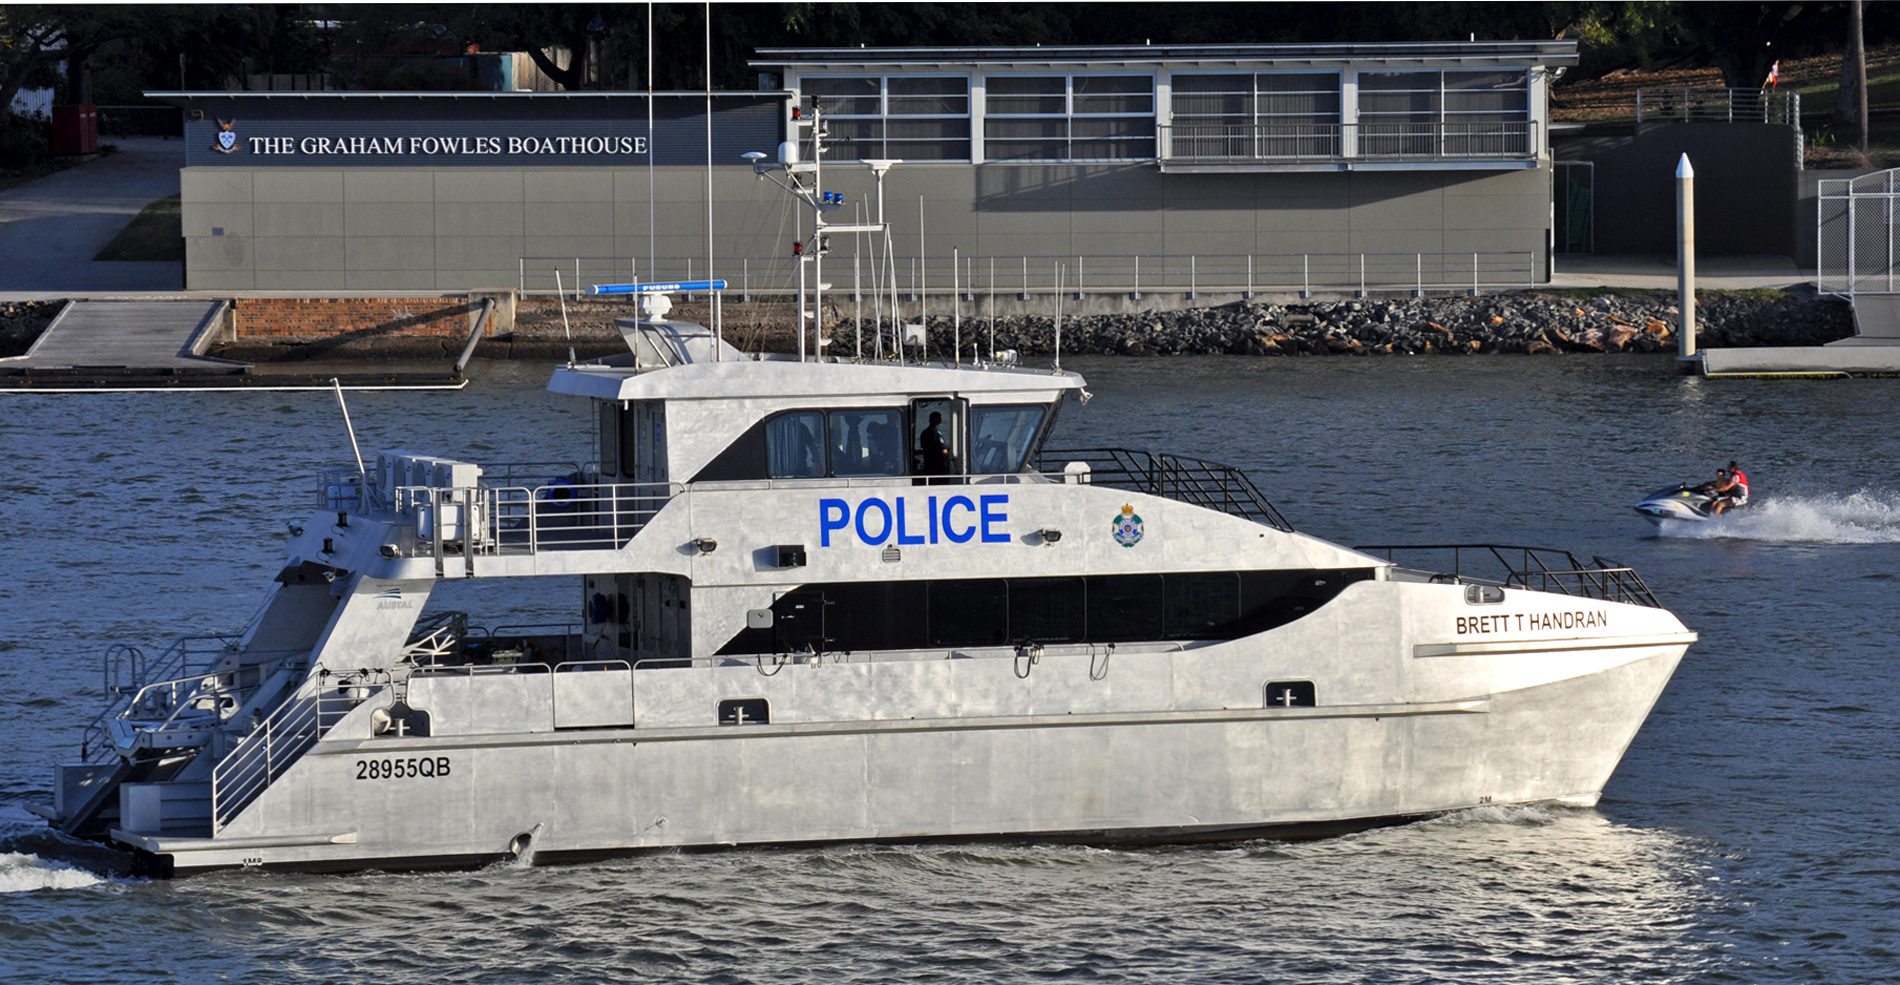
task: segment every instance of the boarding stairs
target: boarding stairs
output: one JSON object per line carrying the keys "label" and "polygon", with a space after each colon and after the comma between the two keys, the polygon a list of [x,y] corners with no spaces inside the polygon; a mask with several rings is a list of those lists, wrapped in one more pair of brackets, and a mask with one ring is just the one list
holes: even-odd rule
{"label": "boarding stairs", "polygon": [[210,798],[211,833],[223,829],[323,737],[358,706],[391,686],[391,676],[385,671],[359,671],[336,676],[320,668],[288,699],[282,702],[218,762],[211,775]]}

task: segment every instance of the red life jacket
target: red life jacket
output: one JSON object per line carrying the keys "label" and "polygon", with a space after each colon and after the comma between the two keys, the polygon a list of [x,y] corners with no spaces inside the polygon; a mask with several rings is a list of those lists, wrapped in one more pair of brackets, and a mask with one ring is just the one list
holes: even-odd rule
{"label": "red life jacket", "polygon": [[1732,480],[1738,486],[1743,497],[1747,497],[1749,493],[1749,484],[1745,473],[1737,469],[1731,473]]}

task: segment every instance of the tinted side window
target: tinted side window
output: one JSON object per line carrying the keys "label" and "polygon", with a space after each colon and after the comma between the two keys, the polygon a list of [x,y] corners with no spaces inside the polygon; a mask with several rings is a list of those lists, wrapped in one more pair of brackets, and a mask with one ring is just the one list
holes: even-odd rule
{"label": "tinted side window", "polygon": [[1163,577],[1165,634],[1170,639],[1215,639],[1231,634],[1239,616],[1240,605],[1239,576],[1234,572],[1169,574]]}
{"label": "tinted side window", "polygon": [[1083,638],[1085,606],[1083,578],[1039,578],[1013,580],[1009,586],[1009,638],[1011,642],[1026,640],[1041,642],[1072,642]]}
{"label": "tinted side window", "polygon": [[1094,576],[1087,581],[1087,640],[1091,642],[1129,642],[1163,639],[1163,610],[1160,604],[1163,594],[1162,575]]}
{"label": "tinted side window", "polygon": [[902,411],[894,408],[835,410],[829,414],[829,427],[832,475],[845,477],[866,476],[892,476],[905,474],[905,444]]}
{"label": "tinted side window", "polygon": [[775,417],[766,424],[767,478],[816,478],[826,476],[826,465],[824,437],[825,429],[824,413],[817,411],[796,411]]}
{"label": "tinted side window", "polygon": [[931,645],[966,646],[1000,645],[1007,642],[1009,593],[1006,582],[1000,579],[974,579],[930,583],[928,612]]}

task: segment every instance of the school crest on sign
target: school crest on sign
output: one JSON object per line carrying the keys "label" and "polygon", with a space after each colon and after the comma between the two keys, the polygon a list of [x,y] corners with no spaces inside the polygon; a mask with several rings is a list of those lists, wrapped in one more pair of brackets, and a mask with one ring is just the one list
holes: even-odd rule
{"label": "school crest on sign", "polygon": [[239,148],[238,139],[232,128],[238,120],[234,119],[228,121],[216,120],[219,130],[211,149],[226,154],[235,153]]}
{"label": "school crest on sign", "polygon": [[1142,518],[1134,513],[1132,505],[1125,504],[1113,522],[1113,539],[1123,547],[1133,547],[1142,540],[1144,533],[1144,526]]}

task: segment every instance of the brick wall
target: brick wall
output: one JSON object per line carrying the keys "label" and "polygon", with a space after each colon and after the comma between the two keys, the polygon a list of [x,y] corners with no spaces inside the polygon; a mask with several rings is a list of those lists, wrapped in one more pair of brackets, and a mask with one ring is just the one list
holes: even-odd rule
{"label": "brick wall", "polygon": [[469,314],[473,306],[463,297],[421,297],[417,298],[238,298],[232,304],[233,333],[237,338],[438,337],[466,338],[470,328]]}

